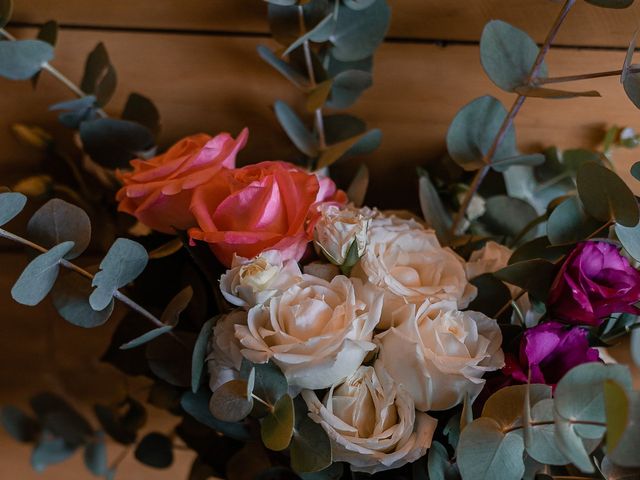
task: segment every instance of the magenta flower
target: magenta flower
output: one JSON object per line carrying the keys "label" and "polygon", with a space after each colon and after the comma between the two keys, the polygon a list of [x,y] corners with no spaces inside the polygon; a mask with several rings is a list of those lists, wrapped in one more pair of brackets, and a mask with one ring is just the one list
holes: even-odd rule
{"label": "magenta flower", "polygon": [[505,359],[507,365],[502,369],[503,374],[512,379],[507,384],[527,383],[530,372],[531,378],[531,383],[540,383],[555,386],[564,375],[575,366],[585,363],[599,361],[599,355],[596,349],[590,347],[587,339],[588,332],[582,328],[567,326],[557,322],[546,322],[538,325],[525,331],[521,339],[518,357],[508,353]]}
{"label": "magenta flower", "polygon": [[615,245],[604,242],[589,241],[579,244],[566,260],[552,285],[548,303],[548,310],[552,317],[573,324],[583,324],[596,326],[613,313],[628,313],[639,314],[640,310],[633,305],[640,301],[640,274],[619,251]]}

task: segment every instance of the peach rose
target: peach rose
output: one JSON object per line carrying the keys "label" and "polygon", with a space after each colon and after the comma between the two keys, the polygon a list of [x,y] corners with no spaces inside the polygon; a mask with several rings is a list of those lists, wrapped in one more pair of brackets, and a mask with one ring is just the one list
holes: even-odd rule
{"label": "peach rose", "polygon": [[246,258],[252,258],[267,250],[278,250],[283,261],[290,259],[298,260],[302,257],[311,238],[305,229],[305,225],[319,203],[327,201],[346,202],[346,197],[328,177],[321,178],[292,164],[278,161],[268,161],[233,170],[229,170],[195,189],[191,205],[191,211],[199,226],[188,231],[191,238],[209,243],[214,253],[225,266],[230,266],[234,254]]}
{"label": "peach rose", "polygon": [[175,233],[174,229],[185,230],[197,224],[189,209],[191,202],[194,188],[208,182],[222,170],[235,168],[236,154],[245,146],[249,132],[245,128],[235,140],[229,133],[221,133],[214,137],[204,134],[197,134],[182,139],[163,154],[148,160],[138,159],[131,161],[132,171],[118,173],[123,185],[115,197],[120,203],[118,209],[134,216],[141,222],[154,230],[166,233]]}

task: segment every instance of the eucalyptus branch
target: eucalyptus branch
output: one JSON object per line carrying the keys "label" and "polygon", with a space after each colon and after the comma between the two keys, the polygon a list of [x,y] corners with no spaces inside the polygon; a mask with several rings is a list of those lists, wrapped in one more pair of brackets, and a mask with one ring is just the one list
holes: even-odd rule
{"label": "eucalyptus branch", "polygon": [[500,310],[495,314],[495,318],[499,318],[508,308],[527,293],[527,291],[523,289],[516,296],[512,298],[502,306]]}
{"label": "eucalyptus branch", "polygon": [[[74,83],[67,77],[49,63],[45,62],[42,66],[42,70],[45,70],[60,82],[75,95],[79,98],[84,98],[87,94],[84,92]],[[0,28],[0,35],[10,41],[16,41],[16,38],[4,28]],[[94,109],[98,115],[103,118],[107,118],[108,116],[104,110],[100,108]]]}
{"label": "eucalyptus branch", "polygon": [[[127,296],[118,290],[113,293],[113,297],[126,305],[133,310],[137,312],[158,327],[166,326],[155,316],[150,312]],[[8,239],[16,242],[42,253],[48,253],[48,249],[29,240],[0,228],[0,237]],[[59,264],[65,268],[72,271],[89,280],[94,280],[94,275],[73,263],[65,259],[61,259]]]}
{"label": "eucalyptus branch", "polygon": [[[313,66],[309,41],[307,39],[302,43],[306,67],[311,89],[317,88],[317,83]],[[322,150],[326,149],[326,137],[324,127],[324,122],[323,118],[322,107],[318,107],[314,112],[315,118],[315,124],[318,134],[320,149]],[[298,5],[298,18],[301,35],[303,35],[307,32],[305,23],[303,5]]]}
{"label": "eucalyptus branch", "polygon": [[[459,226],[465,216],[466,211],[473,197],[477,192],[488,172],[491,167],[491,162],[493,158],[526,98],[524,95],[518,95],[496,135],[492,144],[487,153],[482,159],[485,164],[482,168],[477,171],[470,187],[467,191],[458,211],[454,217],[450,230],[451,234],[455,236]],[[527,78],[525,84],[530,84],[534,81],[555,38],[561,26],[574,4],[576,0],[566,0],[554,23],[538,53]]]}
{"label": "eucalyptus branch", "polygon": [[613,332],[609,335],[604,336],[602,339],[603,342],[609,343],[632,332],[634,330],[640,328],[640,322],[638,322],[630,325],[626,325],[622,328]]}

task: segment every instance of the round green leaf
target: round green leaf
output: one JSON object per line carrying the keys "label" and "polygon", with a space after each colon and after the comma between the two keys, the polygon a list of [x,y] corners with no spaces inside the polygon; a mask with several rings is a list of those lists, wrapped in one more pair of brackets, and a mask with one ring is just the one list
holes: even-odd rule
{"label": "round green leaf", "polygon": [[40,71],[45,64],[53,59],[54,55],[53,47],[49,43],[39,40],[17,40],[15,41],[0,41],[0,76],[13,80],[25,80],[31,78]]}
{"label": "round green leaf", "polygon": [[524,445],[522,437],[514,432],[504,434],[499,424],[491,418],[481,417],[470,424],[462,431],[457,450],[458,465],[462,478],[477,480],[521,480],[525,470],[523,459]]}
{"label": "round green leaf", "polygon": [[11,18],[13,9],[13,0],[0,0],[0,28],[4,28]]}
{"label": "round green leaf", "polygon": [[27,226],[27,230],[31,239],[35,242],[45,247],[50,248],[65,241],[74,241],[74,248],[64,257],[68,259],[76,258],[85,251],[91,241],[91,223],[87,214],[80,208],[61,199],[52,199],[40,208],[31,218]]}
{"label": "round green leaf", "polygon": [[250,414],[253,407],[253,398],[247,398],[247,382],[243,380],[233,380],[224,384],[213,393],[210,402],[210,409],[213,415],[218,419],[227,422],[237,422],[242,420]]}
{"label": "round green leaf", "polygon": [[512,264],[498,271],[494,275],[502,281],[515,285],[527,291],[534,297],[541,300],[545,300],[548,295],[548,291],[552,282],[555,272],[555,266],[550,262],[540,259],[535,259]]}
{"label": "round green leaf", "polygon": [[276,451],[280,451],[286,449],[289,445],[293,434],[294,420],[294,406],[292,398],[287,393],[277,401],[273,407],[273,411],[262,420],[261,429],[261,437],[264,444],[267,448]]}
{"label": "round green leaf", "polygon": [[341,4],[338,13],[334,32],[328,39],[333,45],[331,52],[334,57],[341,61],[355,61],[371,56],[382,42],[386,34],[390,20],[390,10],[385,0],[376,0],[368,8],[358,11],[345,7]]}
{"label": "round green leaf", "polygon": [[49,466],[63,462],[73,455],[77,447],[67,443],[61,438],[48,436],[44,436],[35,447],[31,455],[31,466],[36,472],[41,473]]}
{"label": "round green leaf", "polygon": [[547,233],[549,240],[552,245],[567,245],[572,244],[587,238],[602,226],[602,222],[598,221],[586,213],[583,207],[582,203],[578,197],[573,196],[566,199],[552,211],[547,221]]}
{"label": "round green leaf", "polygon": [[9,435],[17,441],[28,443],[34,441],[40,431],[40,427],[37,421],[26,414],[20,409],[14,406],[4,406],[0,411],[0,422]]}
{"label": "round green leaf", "polygon": [[593,162],[588,162],[579,169],[576,182],[580,198],[587,212],[595,218],[604,222],[613,219],[618,223],[628,227],[635,227],[640,219],[640,215],[637,202],[633,193],[619,176],[607,168]]}
{"label": "round green leaf", "polygon": [[557,409],[554,413],[556,442],[560,453],[563,455],[580,470],[586,473],[593,473],[595,470],[587,451],[582,440],[577,434],[572,423],[558,414]]}
{"label": "round green leaf", "polygon": [[[487,23],[483,31],[480,42],[480,53],[482,66],[489,77],[497,86],[507,91],[513,91],[518,87],[526,84],[531,69],[536,59],[539,50],[535,42],[523,31],[501,20],[494,20]],[[538,78],[547,76],[546,65],[542,64],[537,74]]]}
{"label": "round green leaf", "polygon": [[628,394],[629,403],[628,416],[629,420],[621,437],[618,441],[615,449],[607,448],[607,452],[613,462],[622,467],[640,467],[640,459],[638,456],[638,445],[640,441],[640,392],[632,392]]}
{"label": "round green leaf", "polygon": [[17,216],[23,209],[27,202],[27,198],[24,194],[16,192],[2,192],[0,195],[0,226],[1,226],[7,223]]}
{"label": "round green leaf", "polygon": [[[555,431],[555,425],[551,424],[536,425],[529,428],[530,435],[526,447],[527,453],[534,459],[542,464],[555,465],[565,465],[570,462],[561,452],[556,442]],[[544,399],[535,404],[531,410],[531,421],[537,423],[548,422],[554,422],[554,406],[553,399]]]}
{"label": "round green leaf", "polygon": [[633,227],[626,227],[617,223],[615,226],[615,231],[617,236],[624,248],[634,259],[639,260],[640,258],[640,224]]}
{"label": "round green leaf", "polygon": [[456,465],[451,463],[447,450],[442,444],[434,440],[428,450],[428,480],[453,480],[459,478],[458,469]]}
{"label": "round green leaf", "polygon": [[[488,417],[494,419],[504,429],[508,429],[520,424],[522,420],[522,406],[526,395],[527,385],[516,385],[503,388],[499,390],[488,399],[483,408],[482,417]],[[551,389],[548,385],[535,384],[529,385],[530,397],[530,404],[534,405],[540,401],[551,397]]]}
{"label": "round green leaf", "polygon": [[[606,419],[603,390],[605,380],[613,380],[623,386],[628,392],[631,388],[631,377],[628,367],[621,365],[606,365],[596,362],[579,365],[569,371],[558,383],[555,392],[555,409],[560,416],[568,420],[577,420],[604,423]],[[605,431],[604,427],[593,425],[576,425],[575,430],[580,436],[591,439],[600,438]]]}
{"label": "round green leaf", "polygon": [[212,334],[213,326],[215,325],[216,317],[214,317],[203,324],[196,340],[192,356],[192,374],[191,385],[193,393],[197,393],[198,390],[202,381],[202,375],[208,351],[209,340]]}
{"label": "round green leaf", "polygon": [[608,452],[615,450],[621,439],[627,426],[629,415],[629,401],[625,389],[614,381],[610,380],[606,380],[603,385],[606,420],[607,426],[606,440]]}
{"label": "round green leaf", "polygon": [[536,210],[527,202],[523,200],[504,195],[497,195],[487,199],[486,204],[486,214],[480,219],[489,231],[498,235],[502,235],[510,237],[515,237],[532,221],[538,217]]}
{"label": "round green leaf", "polygon": [[161,469],[170,467],[173,462],[174,457],[172,443],[171,439],[165,435],[157,432],[153,432],[146,435],[137,446],[134,453],[137,460],[148,466]]}
{"label": "round green leaf", "polygon": [[89,297],[92,291],[91,285],[89,281],[73,272],[63,272],[59,277],[51,292],[52,303],[60,315],[71,324],[85,328],[93,328],[104,324],[110,317],[113,312],[115,301],[112,299],[104,309],[99,311],[94,310],[89,303]]}
{"label": "round green leaf", "polygon": [[276,116],[279,122],[287,135],[297,148],[309,157],[314,157],[318,152],[318,142],[311,132],[309,132],[295,112],[285,103],[281,101],[276,101],[274,108]]}
{"label": "round green leaf", "polygon": [[60,265],[60,261],[71,251],[74,246],[73,242],[69,241],[56,246],[47,252],[38,256],[30,263],[27,266],[14,285],[11,291],[12,297],[19,303],[25,305],[34,306],[41,302],[52,289],[59,273]]}
{"label": "round green leaf", "polygon": [[354,10],[362,10],[367,8],[372,5],[375,1],[376,0],[343,0],[345,5],[350,8]]}
{"label": "round green leaf", "polygon": [[197,394],[189,391],[185,392],[181,399],[180,404],[185,411],[197,421],[231,438],[244,442],[248,441],[250,437],[249,433],[245,425],[241,423],[232,423],[219,420],[212,415],[209,406],[211,394],[207,391],[201,390]]}
{"label": "round green leaf", "polygon": [[327,434],[320,424],[314,422],[308,415],[308,409],[303,399],[299,395],[294,402],[295,412],[295,427],[290,446],[291,462],[291,466],[293,470],[299,473],[317,472],[323,470],[331,465],[332,460],[331,445],[330,440]]}
{"label": "round green leaf", "polygon": [[[448,130],[446,140],[449,153],[455,162],[466,170],[476,170],[486,165],[482,159],[487,155],[507,113],[501,102],[492,96],[484,96],[474,100],[462,108],[456,115]],[[512,125],[507,131],[503,140],[494,155],[492,161],[517,156],[515,130]]]}
{"label": "round green leaf", "polygon": [[93,440],[85,446],[84,455],[84,461],[85,465],[91,473],[97,476],[105,476],[109,468],[107,454],[107,449],[103,433],[99,432]]}

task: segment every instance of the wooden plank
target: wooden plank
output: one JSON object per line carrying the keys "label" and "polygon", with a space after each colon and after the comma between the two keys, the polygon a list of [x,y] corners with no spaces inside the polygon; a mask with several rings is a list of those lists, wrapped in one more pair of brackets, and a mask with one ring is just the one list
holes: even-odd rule
{"label": "wooden plank", "polygon": [[[75,80],[79,78],[84,56],[99,39],[105,41],[118,68],[120,85],[111,110],[122,108],[127,92],[141,91],[155,100],[162,114],[164,128],[160,144],[166,146],[183,136],[201,131],[212,133],[224,130],[236,133],[247,125],[251,132],[249,144],[239,157],[243,163],[272,159],[293,159],[295,153],[273,116],[271,106],[276,99],[286,100],[303,112],[301,95],[255,55],[255,47],[263,40],[252,38],[105,32],[65,31],[62,36],[55,65]],[[384,44],[375,63],[375,84],[351,111],[384,132],[383,146],[374,154],[363,159],[371,168],[373,177],[370,200],[388,208],[416,206],[415,167],[444,153],[444,138],[451,119],[462,105],[483,94],[493,94],[508,104],[514,97],[500,91],[486,78],[479,63],[477,46],[464,45],[441,46],[414,44]],[[564,147],[593,146],[606,125],[615,124],[640,127],[640,116],[636,108],[629,102],[616,78],[606,78],[570,85],[577,89],[599,89],[604,98],[586,98],[557,101],[538,99],[527,100],[516,122],[519,132],[519,143],[525,152],[554,143]],[[61,130],[47,106],[54,102],[69,98],[67,92],[50,78],[44,77],[35,93],[28,83],[0,82],[0,112],[0,144],[4,146],[0,154],[0,174],[36,168],[37,155],[17,145],[8,132],[8,124],[17,121],[40,124]],[[556,75],[619,68],[624,52],[558,49],[550,51],[549,68]],[[359,161],[337,169],[345,180]],[[32,31],[18,30],[17,34],[26,35]],[[627,163],[637,154],[629,152]]]}
{"label": "wooden plank", "polygon": [[[53,18],[64,24],[129,28],[248,32],[267,33],[265,0],[192,0],[185,2],[170,0],[158,0],[151,2],[124,0],[64,0],[16,0],[15,20],[20,22],[41,23]],[[393,15],[389,36],[394,37],[427,39],[477,41],[486,22],[498,17],[528,31],[537,41],[541,42],[553,21],[560,6],[544,0],[391,0]],[[580,1],[575,6],[559,35],[557,43],[567,45],[605,46],[626,47],[640,20],[640,3],[624,10],[601,9]]]}

